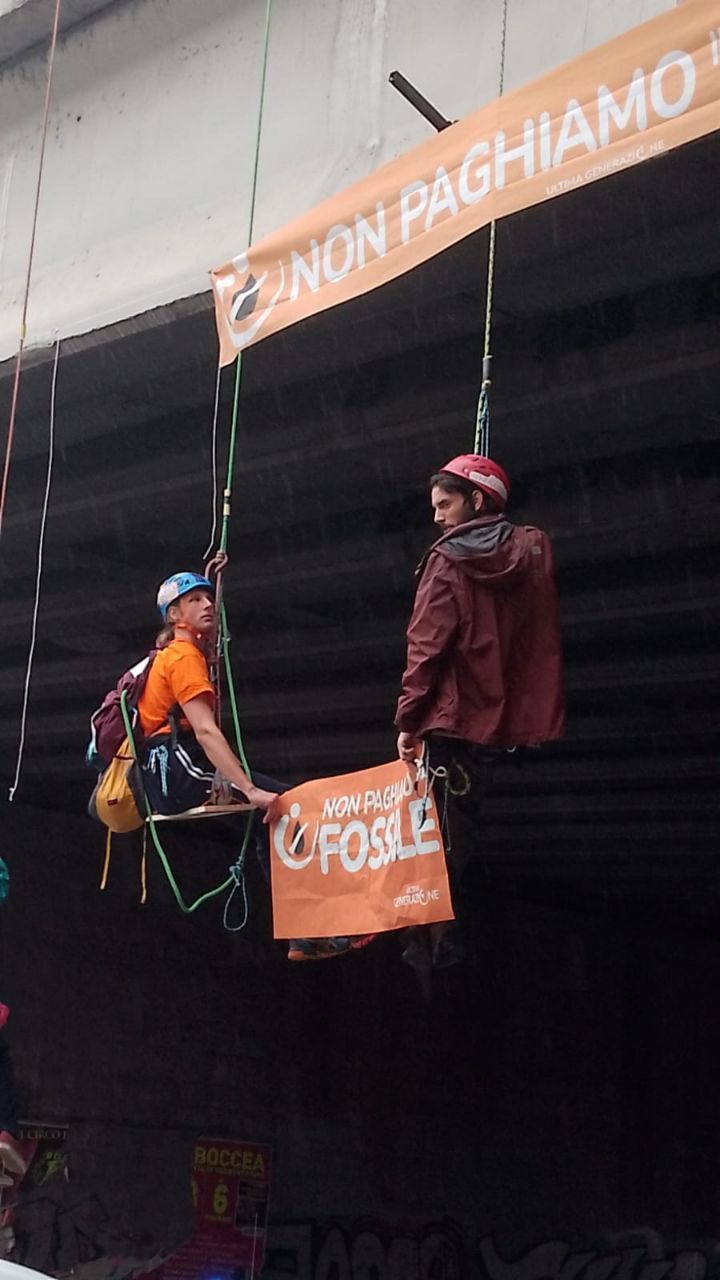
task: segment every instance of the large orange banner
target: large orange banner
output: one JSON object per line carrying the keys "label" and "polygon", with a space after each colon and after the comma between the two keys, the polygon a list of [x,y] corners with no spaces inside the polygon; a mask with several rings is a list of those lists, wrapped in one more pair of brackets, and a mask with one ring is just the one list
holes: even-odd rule
{"label": "large orange banner", "polygon": [[365,293],[402,274],[495,219],[555,197],[639,163],[720,128],[720,9],[716,0],[691,0],[502,97],[333,197],[211,272],[222,363],[227,365],[244,348],[311,315]]}
{"label": "large orange banner", "polygon": [[426,780],[417,778],[415,769],[399,761],[341,777],[311,781],[283,794],[278,801],[270,831],[274,933],[275,938],[342,936],[391,930],[410,925],[453,919],[440,822],[434,798]]}

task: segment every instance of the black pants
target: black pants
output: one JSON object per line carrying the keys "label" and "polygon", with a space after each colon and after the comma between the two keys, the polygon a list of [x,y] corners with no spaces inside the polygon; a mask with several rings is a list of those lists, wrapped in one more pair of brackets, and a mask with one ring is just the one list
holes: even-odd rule
{"label": "black pants", "polygon": [[469,862],[482,853],[482,830],[484,802],[492,782],[496,763],[507,754],[499,749],[485,747],[455,738],[433,735],[428,740],[429,768],[442,771],[434,780],[434,793],[440,816],[445,818],[443,830],[451,892],[456,915],[460,918],[463,913],[463,878]]}
{"label": "black pants", "polygon": [[[207,801],[215,774],[215,769],[193,735],[183,734],[173,738],[168,734],[159,734],[145,741],[141,762],[142,781],[153,812],[164,814],[175,814],[203,804]],[[287,785],[265,775],[253,772],[252,781],[260,788],[279,793],[288,789]],[[241,799],[242,791],[233,785],[234,798]],[[230,822],[244,821],[241,814],[237,819],[229,818]]]}
{"label": "black pants", "polygon": [[17,1109],[17,1103],[15,1091],[14,1071],[10,1054],[4,1035],[0,1031],[0,1131],[4,1131],[16,1137],[18,1132]]}

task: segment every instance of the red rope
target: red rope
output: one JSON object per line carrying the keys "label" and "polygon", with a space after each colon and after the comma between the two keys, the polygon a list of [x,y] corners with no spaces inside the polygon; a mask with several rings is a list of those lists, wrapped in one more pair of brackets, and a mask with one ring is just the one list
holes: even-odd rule
{"label": "red rope", "polygon": [[54,64],[62,0],[56,0],[53,26],[48,57],[48,69],[40,150],[31,235],[19,338],[16,360],[0,497],[0,537],[2,532],[14,435],[23,357],[26,336],[27,316],[34,255],[49,117]]}

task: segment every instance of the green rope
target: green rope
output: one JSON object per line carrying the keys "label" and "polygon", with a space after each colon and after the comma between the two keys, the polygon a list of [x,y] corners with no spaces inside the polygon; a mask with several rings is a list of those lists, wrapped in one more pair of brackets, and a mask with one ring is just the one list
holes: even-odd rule
{"label": "green rope", "polygon": [[[242,351],[237,356],[225,485],[223,493],[222,524],[218,550],[227,553],[232,502],[232,491],[237,443],[239,413],[244,365]],[[247,243],[250,247],[253,238],[257,197],[260,150],[265,99],[272,6],[272,0],[267,0],[265,18],[263,58],[252,179],[251,183]],[[230,636],[224,605],[220,604],[220,649],[222,654],[238,756],[250,778],[252,777],[243,744],[236,694],[229,653]]]}
{"label": "green rope", "polygon": [[[143,795],[146,812],[146,822],[150,830],[152,842],[159,857],[174,896],[181,911],[187,915],[194,913],[201,905],[225,892],[237,883],[233,868],[228,877],[221,885],[207,892],[188,905],[185,901],[173,873],[169,860],[161,842],[148,798],[143,786]],[[140,783],[142,783],[141,768],[136,746],[133,729],[127,707],[127,691],[122,691],[120,702],[123,721],[134,762],[137,768]],[[252,814],[246,828],[240,853],[235,866],[242,870],[252,828]]]}
{"label": "green rope", "polygon": [[[250,194],[247,245],[251,246],[254,233],[260,154],[267,74],[271,18],[272,12],[272,0],[267,0],[265,18],[263,57],[253,167]],[[241,350],[237,359],[225,488],[224,493],[222,526],[219,551],[227,552],[229,518],[231,513],[232,487],[237,437],[237,431],[243,371],[243,359]]]}
{"label": "green rope", "polygon": [[[490,444],[490,392],[492,383],[491,374],[491,334],[495,270],[497,225],[495,219],[490,223],[483,355],[481,387],[477,404],[476,413],[474,443],[474,453],[489,456]],[[498,93],[498,97],[502,97],[504,86],[504,79],[507,31],[508,0],[503,0]]]}
{"label": "green rope", "polygon": [[222,653],[235,736],[237,752],[239,758],[248,776],[252,782],[251,772],[244,746],[241,728],[229,650],[230,636],[224,602],[220,608],[222,644]]}

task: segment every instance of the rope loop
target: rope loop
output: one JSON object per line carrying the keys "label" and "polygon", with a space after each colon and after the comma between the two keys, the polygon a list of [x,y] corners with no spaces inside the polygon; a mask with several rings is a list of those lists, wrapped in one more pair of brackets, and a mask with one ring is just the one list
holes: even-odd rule
{"label": "rope loop", "polygon": [[[236,862],[228,868],[229,876],[233,883],[224,907],[223,918],[223,926],[227,932],[234,933],[242,931],[248,922],[249,912],[248,898],[245,877],[245,859],[247,843],[246,839]],[[230,909],[238,889],[242,892],[243,906],[243,919],[237,926],[229,924]]]}

